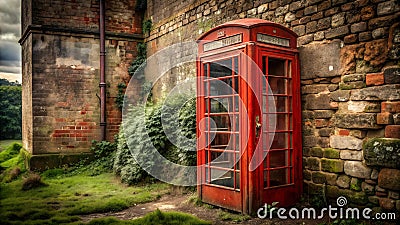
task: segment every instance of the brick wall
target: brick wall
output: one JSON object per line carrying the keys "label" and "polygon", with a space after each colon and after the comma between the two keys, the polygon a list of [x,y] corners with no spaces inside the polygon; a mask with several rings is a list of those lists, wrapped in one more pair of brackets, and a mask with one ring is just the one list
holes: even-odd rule
{"label": "brick wall", "polygon": [[[37,0],[31,6],[32,8],[31,13],[33,24],[37,25],[48,26],[53,28],[81,30],[90,31],[98,31],[99,27],[99,0],[91,0],[77,1],[73,0],[53,1]],[[141,34],[141,17],[136,14],[135,9],[136,0],[123,0],[119,1],[106,1],[106,15],[107,31],[121,33],[134,33]]]}
{"label": "brick wall", "polygon": [[[291,29],[299,35],[298,42],[301,61],[301,81],[302,87],[304,184],[306,193],[322,193],[332,200],[341,195],[347,196],[352,204],[400,210],[399,192],[400,188],[398,155],[400,150],[399,119],[400,90],[399,67],[400,26],[399,22],[400,8],[397,1],[365,0],[350,1],[342,0],[303,0],[299,1],[285,0],[266,0],[250,1],[216,0],[184,1],[178,5],[158,0],[149,1],[146,17],[153,20],[153,27],[146,39],[148,46],[148,54],[152,55],[157,51],[176,43],[196,40],[199,36],[213,27],[234,19],[254,17],[269,20],[283,25]],[[163,86],[173,87],[178,81],[173,78],[193,76],[194,70],[172,71],[164,77]],[[195,48],[188,52],[179,52],[188,55],[197,53]],[[196,67],[193,63],[189,67]]]}
{"label": "brick wall", "polygon": [[[37,1],[24,1],[22,8],[23,13],[23,35],[21,42],[23,49],[23,120],[24,146],[35,156],[51,154],[70,154],[88,152],[92,140],[100,140],[100,108],[98,95],[100,94],[99,83],[100,56],[99,51],[99,1],[94,0],[78,1],[51,1],[39,0]],[[135,12],[135,0],[125,0],[123,1],[106,1],[106,69],[107,97],[106,101],[107,139],[111,140],[118,131],[121,120],[121,113],[115,103],[118,83],[125,83],[129,82],[128,68],[136,53],[137,42],[142,41],[141,32],[141,16]],[[40,163],[33,163],[42,168]]]}

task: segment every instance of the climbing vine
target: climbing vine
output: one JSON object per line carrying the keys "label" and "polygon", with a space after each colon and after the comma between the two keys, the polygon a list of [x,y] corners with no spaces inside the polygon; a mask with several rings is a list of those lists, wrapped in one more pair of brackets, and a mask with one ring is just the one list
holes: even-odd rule
{"label": "climbing vine", "polygon": [[151,32],[152,25],[152,21],[149,19],[145,20],[143,21],[142,30],[144,35],[149,34],[150,30]]}

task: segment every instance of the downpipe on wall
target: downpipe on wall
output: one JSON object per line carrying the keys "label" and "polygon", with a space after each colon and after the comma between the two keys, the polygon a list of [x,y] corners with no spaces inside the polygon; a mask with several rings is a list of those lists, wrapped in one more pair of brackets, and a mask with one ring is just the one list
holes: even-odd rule
{"label": "downpipe on wall", "polygon": [[105,72],[105,58],[106,54],[105,47],[105,0],[100,0],[100,22],[99,26],[100,30],[100,81],[99,85],[100,89],[100,119],[101,139],[102,141],[106,140],[106,127],[107,123],[106,122],[106,93]]}

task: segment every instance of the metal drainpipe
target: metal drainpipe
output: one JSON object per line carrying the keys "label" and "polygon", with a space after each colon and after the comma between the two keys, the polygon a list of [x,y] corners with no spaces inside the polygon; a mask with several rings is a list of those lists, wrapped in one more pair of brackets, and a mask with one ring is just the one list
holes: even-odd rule
{"label": "metal drainpipe", "polygon": [[106,93],[105,72],[105,58],[106,54],[105,47],[105,0],[100,0],[100,27],[99,25],[100,31],[100,85],[99,83],[100,91],[100,121],[101,135],[101,139],[102,141],[106,140]]}

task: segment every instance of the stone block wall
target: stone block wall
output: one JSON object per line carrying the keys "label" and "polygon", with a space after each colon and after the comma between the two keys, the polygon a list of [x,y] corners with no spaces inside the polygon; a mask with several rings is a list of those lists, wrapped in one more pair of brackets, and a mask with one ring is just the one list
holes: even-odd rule
{"label": "stone block wall", "polygon": [[[395,163],[399,140],[400,68],[400,56],[399,52],[400,40],[400,6],[396,0],[358,0],[354,1],[342,0],[263,0],[251,1],[215,0],[183,1],[179,4],[168,1],[153,0],[148,2],[147,18],[153,20],[153,28],[146,38],[149,55],[178,42],[196,40],[199,36],[213,27],[234,19],[255,17],[272,21],[283,25],[291,29],[299,35],[298,41],[301,63],[303,134],[304,193],[324,194],[329,199],[333,200],[342,195],[347,196],[351,204],[362,206],[379,207],[390,210],[400,210],[399,189],[399,165]],[[178,80],[172,78],[195,76],[187,71],[175,71],[167,75],[172,79],[165,79],[172,88]],[[196,49],[193,50],[181,54],[196,54]],[[389,163],[385,156],[391,159]]]}
{"label": "stone block wall", "polygon": [[[100,79],[99,0],[75,1],[54,1],[36,0],[22,2],[23,18],[21,44],[23,48],[23,139],[24,147],[35,156],[54,154],[65,155],[89,152],[92,140],[100,140],[100,102],[98,97],[100,93],[99,85]],[[106,1],[106,69],[107,97],[106,102],[107,140],[112,141],[114,136],[118,131],[121,120],[121,113],[115,103],[118,83],[129,83],[128,67],[136,55],[136,49],[137,43],[143,40],[141,33],[141,14],[135,11],[135,0],[125,0],[123,1]],[[45,164],[33,160],[31,164],[41,168]],[[38,161],[46,161],[46,157],[38,157]]]}

